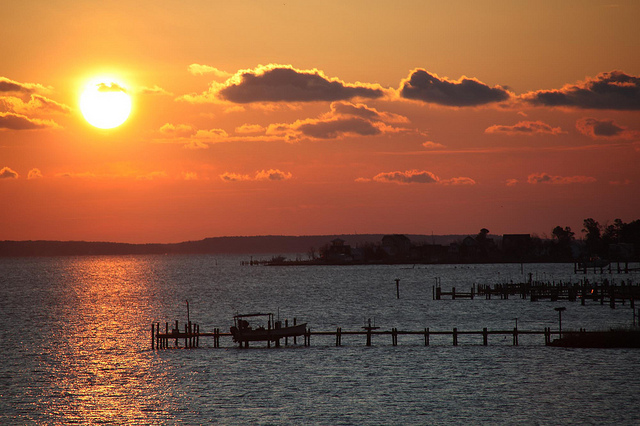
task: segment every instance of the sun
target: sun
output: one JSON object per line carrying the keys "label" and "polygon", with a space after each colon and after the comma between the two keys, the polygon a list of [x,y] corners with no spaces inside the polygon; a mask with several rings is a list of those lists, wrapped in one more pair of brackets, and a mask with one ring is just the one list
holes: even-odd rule
{"label": "sun", "polygon": [[124,123],[130,115],[132,104],[131,98],[124,87],[116,81],[94,81],[86,86],[80,97],[80,108],[83,115],[89,124],[101,129],[109,129],[117,127]]}

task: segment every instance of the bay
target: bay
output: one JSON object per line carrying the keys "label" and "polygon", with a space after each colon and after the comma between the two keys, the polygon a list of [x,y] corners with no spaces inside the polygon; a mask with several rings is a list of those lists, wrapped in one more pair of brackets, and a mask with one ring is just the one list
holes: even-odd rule
{"label": "bay", "polygon": [[[418,424],[454,424],[463,422],[501,424],[638,424],[640,351],[628,349],[566,349],[545,347],[542,336],[520,336],[520,346],[511,346],[511,339],[492,335],[486,348],[478,336],[459,336],[459,346],[452,346],[450,336],[432,336],[428,347],[420,336],[399,336],[399,345],[393,347],[390,336],[375,336],[372,347],[365,346],[364,336],[343,336],[343,347],[335,347],[333,337],[313,336],[310,348],[299,345],[267,349],[258,345],[247,350],[237,349],[227,337],[219,350],[210,339],[202,338],[200,349],[151,350],[150,324],[186,320],[188,299],[191,320],[201,325],[201,331],[228,330],[234,314],[257,311],[278,313],[281,319],[304,321],[315,331],[358,330],[370,319],[382,329],[429,330],[512,330],[517,319],[520,331],[559,327],[556,307],[565,306],[562,328],[591,330],[632,325],[632,312],[628,305],[614,308],[596,303],[533,301],[518,299],[432,300],[432,289],[437,280],[444,287],[468,292],[472,285],[527,280],[528,276],[547,281],[609,280],[637,282],[638,274],[575,275],[569,264],[259,267],[241,266],[242,256],[89,256],[85,257],[0,258],[0,317],[4,323],[0,333],[0,424],[8,424]],[[400,279],[400,299],[396,298],[396,279]]]}

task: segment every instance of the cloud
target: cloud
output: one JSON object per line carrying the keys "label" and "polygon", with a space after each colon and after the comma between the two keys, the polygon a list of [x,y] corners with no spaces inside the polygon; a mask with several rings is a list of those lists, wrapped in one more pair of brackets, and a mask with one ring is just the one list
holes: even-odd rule
{"label": "cloud", "polygon": [[266,133],[272,135],[280,135],[290,142],[298,141],[303,138],[322,139],[337,139],[347,136],[373,136],[390,133],[395,133],[407,131],[407,129],[392,126],[385,123],[403,123],[408,122],[407,118],[393,113],[381,112],[362,104],[356,104],[344,102],[333,102],[328,113],[323,114],[318,118],[311,118],[297,121],[290,124],[282,123],[269,125]]}
{"label": "cloud", "polygon": [[198,139],[206,140],[210,142],[214,142],[223,141],[229,136],[226,131],[222,129],[210,129],[208,130],[197,130],[195,137]]}
{"label": "cloud", "polygon": [[560,127],[553,127],[541,121],[522,121],[512,126],[504,125],[494,125],[485,129],[485,133],[493,134],[518,135],[528,135],[541,134],[556,135],[564,133]]}
{"label": "cloud", "polygon": [[290,179],[293,175],[289,172],[284,172],[277,169],[270,169],[268,170],[262,170],[256,173],[255,180],[261,180],[278,181]]}
{"label": "cloud", "polygon": [[191,74],[196,75],[212,74],[216,77],[221,78],[228,78],[232,76],[232,74],[218,69],[214,67],[206,65],[197,64],[193,64],[189,65],[188,70]]}
{"label": "cloud", "polygon": [[17,172],[8,167],[3,167],[0,171],[0,179],[17,179],[19,176]]}
{"label": "cloud", "polygon": [[346,102],[333,102],[329,112],[322,114],[317,118],[300,119],[292,123],[274,123],[265,127],[255,124],[245,124],[234,129],[234,134],[230,135],[222,129],[199,130],[187,125],[176,125],[167,123],[160,128],[159,132],[162,137],[159,141],[165,141],[172,138],[174,142],[186,142],[188,148],[195,149],[208,148],[208,144],[226,142],[240,142],[257,141],[261,142],[282,141],[291,143],[306,139],[322,140],[331,139],[338,139],[349,136],[373,136],[393,133],[408,132],[412,130],[392,125],[387,123],[403,123],[408,122],[407,118],[397,114],[377,110],[362,104],[354,104]]}
{"label": "cloud", "polygon": [[364,104],[356,104],[348,102],[333,102],[330,106],[332,115],[341,115],[357,117],[373,121],[380,121],[388,123],[408,123],[409,121],[407,117],[389,112],[379,111]]}
{"label": "cloud", "polygon": [[511,97],[510,93],[505,89],[499,86],[491,87],[475,79],[470,79],[464,76],[456,81],[445,78],[439,78],[436,74],[432,74],[423,69],[414,69],[408,78],[402,80],[400,88],[400,97],[407,99],[418,100],[422,102],[454,107],[471,107],[506,101]]}
{"label": "cloud", "polygon": [[54,175],[57,177],[59,177],[67,179],[91,179],[98,178],[113,177],[111,176],[100,175],[90,172],[64,172]]}
{"label": "cloud", "polygon": [[100,92],[122,92],[127,93],[127,91],[125,88],[114,82],[107,84],[103,82],[97,84],[98,88],[97,90]]}
{"label": "cloud", "polygon": [[27,179],[30,180],[42,178],[43,176],[40,170],[36,168],[32,168],[28,173],[28,175]]}
{"label": "cloud", "polygon": [[371,179],[365,178],[358,178],[354,181],[363,183],[373,181],[383,183],[394,183],[402,185],[413,184],[429,184],[452,185],[475,185],[476,181],[468,177],[456,177],[448,179],[441,179],[433,173],[425,170],[415,170],[387,172],[380,173],[376,175]]}
{"label": "cloud", "polygon": [[321,71],[316,69],[308,70],[301,70],[288,65],[269,64],[265,66],[261,65],[253,69],[239,71],[224,83],[212,83],[208,91],[200,95],[193,94],[184,96],[178,99],[194,103],[225,101],[240,104],[260,102],[306,102],[346,100],[356,98],[366,98],[373,99],[382,97],[385,93],[383,88],[378,85],[361,83],[349,84],[335,78],[329,78]]}
{"label": "cloud", "polygon": [[620,138],[628,139],[634,137],[634,132],[630,131],[625,128],[615,124],[613,120],[606,119],[600,120],[595,118],[585,117],[576,121],[576,127],[581,133],[594,139],[603,138],[611,138],[609,139]]}
{"label": "cloud", "polygon": [[427,141],[421,144],[426,149],[431,150],[435,150],[444,149],[445,147],[445,145],[431,141]]}
{"label": "cloud", "polygon": [[609,181],[609,184],[615,186],[624,186],[629,185],[633,182],[629,179],[625,179],[621,181]]}
{"label": "cloud", "polygon": [[514,186],[518,184],[519,182],[519,180],[515,179],[509,179],[506,181],[506,185],[509,186]]}
{"label": "cloud", "polygon": [[220,177],[223,181],[228,182],[249,181],[253,179],[248,175],[244,175],[235,173],[226,172],[222,174],[221,173]]}
{"label": "cloud", "polygon": [[52,89],[39,84],[31,83],[22,83],[9,79],[5,77],[0,77],[0,93],[11,93],[30,94],[34,92],[48,92]]}
{"label": "cloud", "polygon": [[586,176],[570,176],[572,177],[556,176],[550,175],[546,173],[536,173],[528,176],[527,182],[531,184],[545,184],[560,185],[576,183],[592,183],[596,181],[596,179],[592,177]]}
{"label": "cloud", "polygon": [[196,134],[196,130],[192,126],[188,125],[182,124],[175,125],[170,123],[166,123],[158,130],[162,135],[166,137],[177,138],[182,138],[189,137]]}
{"label": "cloud", "polygon": [[228,172],[223,173],[220,177],[223,181],[228,182],[251,181],[278,181],[287,180],[292,178],[292,174],[289,172],[284,172],[278,169],[270,169],[264,170],[257,171],[253,177],[249,175],[245,174],[240,174]]}
{"label": "cloud", "polygon": [[59,103],[39,94],[31,94],[29,101],[25,102],[21,98],[10,96],[0,98],[0,104],[9,111],[21,114],[27,114],[43,112],[50,112],[67,114],[71,112],[72,110],[69,106]]}
{"label": "cloud", "polygon": [[25,130],[48,129],[57,129],[61,127],[58,124],[51,120],[44,120],[32,118],[19,114],[11,113],[4,113],[0,112],[0,129],[17,130]]}
{"label": "cloud", "polygon": [[613,72],[602,73],[593,78],[588,78],[584,81],[571,85],[565,85],[561,90],[541,90],[528,93],[521,96],[524,101],[536,106],[561,107],[571,107],[585,109],[635,110],[640,109],[640,77],[629,75],[621,71],[611,71]]}
{"label": "cloud", "polygon": [[200,179],[198,177],[198,174],[195,172],[183,172],[182,175],[183,179],[189,181],[196,180]]}
{"label": "cloud", "polygon": [[409,170],[404,172],[398,171],[380,173],[373,177],[373,180],[377,182],[385,182],[402,184],[419,183],[435,183],[439,182],[439,178],[431,172],[415,170]]}
{"label": "cloud", "polygon": [[378,135],[383,132],[371,122],[357,117],[349,118],[338,118],[327,120],[307,120],[299,123],[296,128],[304,135],[310,137],[318,139],[334,139],[346,135],[356,135],[367,136]]}
{"label": "cloud", "polygon": [[239,134],[255,134],[264,133],[267,129],[260,125],[255,125],[245,124],[235,129],[235,132]]}
{"label": "cloud", "polygon": [[476,181],[468,177],[457,177],[455,178],[454,178],[442,180],[439,182],[444,185],[475,185]]}
{"label": "cloud", "polygon": [[141,87],[138,92],[139,93],[143,95],[164,95],[173,96],[173,94],[162,88],[156,85],[152,86],[154,87]]}

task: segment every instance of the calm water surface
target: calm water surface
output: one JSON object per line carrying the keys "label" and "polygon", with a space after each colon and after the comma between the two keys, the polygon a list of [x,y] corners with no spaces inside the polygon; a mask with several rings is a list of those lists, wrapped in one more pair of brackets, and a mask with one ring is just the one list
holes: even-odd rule
{"label": "calm water surface", "polygon": [[[199,256],[102,256],[84,257],[0,259],[0,345],[0,424],[312,424],[333,425],[478,423],[501,424],[640,424],[640,351],[545,348],[542,336],[520,336],[520,346],[511,346],[511,339],[491,335],[487,348],[477,336],[459,336],[459,347],[451,346],[450,336],[433,336],[427,348],[419,336],[399,336],[399,347],[392,346],[390,336],[374,336],[373,347],[365,347],[364,336],[343,336],[343,346],[335,348],[333,338],[313,337],[312,346],[236,349],[227,338],[217,350],[203,337],[200,349],[151,351],[150,327],[151,323],[186,319],[186,299],[190,301],[190,316],[205,332],[217,327],[227,331],[234,313],[256,311],[278,312],[284,318],[307,322],[313,330],[358,330],[369,317],[381,328],[448,330],[512,329],[517,317],[519,330],[558,329],[555,307],[564,306],[563,329],[597,329],[632,325],[632,312],[628,305],[614,309],[594,303],[512,300],[432,300],[432,287],[438,278],[445,289],[469,290],[472,284],[525,280],[529,272],[537,279],[575,281],[585,277],[573,274],[572,265],[519,265],[481,265],[310,267],[240,267],[241,257]],[[639,280],[640,275],[612,275],[604,278]],[[395,278],[400,278],[401,299],[396,299]]]}

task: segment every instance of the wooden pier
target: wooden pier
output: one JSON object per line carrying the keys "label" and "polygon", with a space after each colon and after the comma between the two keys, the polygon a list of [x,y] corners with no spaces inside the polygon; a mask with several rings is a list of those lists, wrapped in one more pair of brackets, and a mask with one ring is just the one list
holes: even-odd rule
{"label": "wooden pier", "polygon": [[460,299],[473,299],[477,297],[489,300],[493,297],[497,297],[508,300],[510,296],[517,296],[524,300],[528,298],[532,301],[545,300],[556,301],[560,300],[573,301],[581,300],[581,305],[585,305],[587,300],[598,302],[602,305],[606,303],[613,309],[620,303],[624,305],[628,302],[631,308],[635,308],[635,300],[640,300],[640,285],[634,284],[630,281],[621,280],[619,284],[606,279],[599,283],[590,283],[588,279],[581,280],[577,283],[532,281],[531,279],[527,282],[513,283],[513,282],[490,285],[474,284],[468,292],[458,292],[454,286],[450,291],[444,291],[439,283],[432,287],[433,300],[441,300],[448,296],[451,300]]}
{"label": "wooden pier", "polygon": [[586,274],[590,272],[596,274],[598,273],[603,274],[607,273],[611,274],[615,272],[619,274],[640,271],[640,266],[629,266],[629,264],[634,262],[624,261],[615,261],[616,265],[615,269],[612,267],[614,262],[606,261],[599,262],[595,261],[593,262],[574,262],[574,274],[581,273]]}
{"label": "wooden pier", "polygon": [[[551,345],[553,335],[561,336],[561,332],[546,328],[542,331],[520,330],[516,327],[510,330],[489,330],[485,328],[479,331],[459,330],[456,326],[451,330],[432,330],[428,327],[421,330],[411,331],[394,328],[384,331],[370,324],[361,330],[347,331],[339,327],[334,331],[313,331],[308,327],[303,336],[303,346],[311,346],[311,336],[322,337],[332,336],[335,340],[335,346],[343,346],[343,336],[352,336],[365,337],[365,346],[372,346],[374,337],[391,337],[392,346],[398,346],[398,336],[412,336],[421,337],[418,341],[425,346],[429,346],[433,336],[450,336],[452,346],[458,346],[460,338],[464,336],[482,336],[482,345],[488,346],[490,336],[503,336],[502,342],[505,337],[511,337],[512,345],[519,346],[519,336],[528,335],[544,336],[544,345]],[[228,332],[221,332],[219,328],[214,328],[214,332],[202,332],[197,324],[189,323],[184,325],[184,331],[178,329],[178,321],[175,321],[175,326],[169,331],[169,323],[165,323],[165,330],[161,332],[160,323],[152,324],[151,329],[151,349],[155,350],[171,348],[200,348],[200,338],[213,337],[213,348],[221,348],[221,338],[231,338],[232,334]],[[288,338],[284,338],[284,347],[289,345]],[[293,345],[297,345],[296,337],[292,337]],[[275,346],[280,347],[279,341]],[[269,341],[266,347],[270,347]]]}

